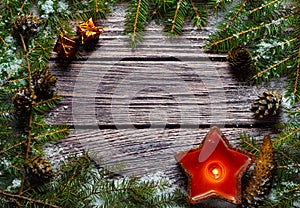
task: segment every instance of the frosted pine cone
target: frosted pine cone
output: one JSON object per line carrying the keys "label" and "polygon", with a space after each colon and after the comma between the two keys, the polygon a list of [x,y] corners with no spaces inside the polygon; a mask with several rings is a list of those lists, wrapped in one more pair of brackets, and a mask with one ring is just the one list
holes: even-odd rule
{"label": "frosted pine cone", "polygon": [[280,109],[282,100],[282,96],[279,92],[275,91],[266,91],[263,93],[258,95],[259,98],[255,100],[251,106],[250,110],[254,112],[256,117],[260,118],[261,119],[270,116],[274,116],[278,114]]}
{"label": "frosted pine cone", "polygon": [[38,29],[42,22],[41,20],[33,15],[29,14],[24,14],[19,16],[18,16],[16,20],[15,21],[15,30],[19,33],[26,39],[27,39],[33,36],[38,30]]}
{"label": "frosted pine cone", "polygon": [[37,98],[33,90],[32,89],[28,89],[28,87],[23,87],[17,91],[15,95],[12,97],[14,106],[17,111],[25,112],[29,112],[28,111],[33,108],[32,107],[35,103]]}
{"label": "frosted pine cone", "polygon": [[56,76],[52,75],[49,70],[45,69],[42,70],[40,71],[41,70],[35,71],[32,75],[32,85],[34,89],[34,91],[37,97],[37,99],[41,99],[42,100],[52,98],[55,91],[55,89],[54,89],[57,82],[57,80]]}
{"label": "frosted pine cone", "polygon": [[30,160],[26,165],[26,167],[27,173],[32,183],[33,182],[44,182],[48,180],[53,177],[53,171],[50,162],[46,161],[42,156],[35,156],[30,159]]}

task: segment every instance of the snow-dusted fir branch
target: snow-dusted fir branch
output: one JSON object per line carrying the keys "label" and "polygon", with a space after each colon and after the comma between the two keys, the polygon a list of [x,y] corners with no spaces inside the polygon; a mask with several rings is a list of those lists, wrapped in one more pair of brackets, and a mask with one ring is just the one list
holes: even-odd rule
{"label": "snow-dusted fir branch", "polygon": [[145,28],[145,25],[147,21],[149,9],[149,4],[148,0],[131,0],[128,7],[126,15],[126,23],[125,34],[129,36],[130,40],[130,44],[134,49],[136,46],[136,44],[142,40],[142,35]]}

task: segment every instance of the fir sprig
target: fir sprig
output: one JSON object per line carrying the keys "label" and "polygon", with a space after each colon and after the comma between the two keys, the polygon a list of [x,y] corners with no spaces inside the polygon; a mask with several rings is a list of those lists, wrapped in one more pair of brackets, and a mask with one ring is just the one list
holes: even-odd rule
{"label": "fir sprig", "polygon": [[199,27],[197,28],[201,28],[206,25],[207,19],[207,14],[200,4],[201,3],[196,2],[192,0],[189,1],[190,6],[189,7],[193,9],[189,9],[188,12],[189,16],[192,21],[193,25]]}
{"label": "fir sprig", "polygon": [[145,25],[147,21],[148,16],[149,8],[148,0],[131,0],[129,4],[129,8],[127,10],[126,19],[126,23],[125,34],[129,36],[130,40],[130,43],[133,48],[135,48],[137,43],[139,43],[142,39],[142,34],[145,28]]}
{"label": "fir sprig", "polygon": [[259,152],[260,151],[258,147],[257,148],[258,144],[256,143],[258,143],[256,139],[245,133],[240,135],[240,138],[242,142],[243,146],[245,149],[246,150],[256,155],[257,156]]}
{"label": "fir sprig", "polygon": [[293,64],[292,63],[291,68],[289,71],[289,86],[287,90],[287,95],[292,96],[294,101],[300,101],[300,27],[298,23],[299,23],[300,19],[300,1],[298,0],[299,1],[295,1],[294,18],[293,27],[294,25],[294,31],[293,36],[296,40],[293,45],[293,50],[292,54],[296,55],[295,56],[295,60]]}
{"label": "fir sprig", "polygon": [[125,34],[129,36],[131,46],[136,47],[138,42],[142,41],[142,34],[145,29],[146,23],[154,19],[158,21],[162,21],[164,25],[164,30],[167,34],[176,35],[180,35],[182,32],[184,23],[187,17],[189,17],[193,25],[200,29],[207,24],[207,10],[212,8],[217,11],[226,8],[227,3],[232,2],[229,0],[225,0],[219,1],[213,0],[206,2],[202,2],[191,0],[155,0],[151,1],[147,0],[130,0],[126,14],[126,23]]}
{"label": "fir sprig", "polygon": [[228,3],[232,3],[232,0],[220,0],[216,1],[214,0],[210,0],[208,3],[209,6],[213,7],[216,11],[221,10],[225,10]]}
{"label": "fir sprig", "polygon": [[70,156],[57,173],[53,182],[49,184],[45,184],[38,189],[30,189],[25,195],[34,199],[37,201],[46,201],[50,204],[61,207],[169,207],[179,205],[178,201],[180,194],[173,194],[173,192],[165,192],[163,191],[171,185],[163,178],[156,180],[141,180],[135,177],[123,178],[110,178],[106,170],[102,168],[97,169],[92,161],[86,153],[81,154],[83,155],[76,155]]}
{"label": "fir sprig", "polygon": [[171,33],[172,34],[180,34],[182,31],[182,29],[185,17],[187,14],[187,8],[188,2],[185,0],[178,0],[176,5],[172,11],[168,12],[166,19],[165,26],[165,31],[167,31]]}
{"label": "fir sprig", "polygon": [[258,83],[268,81],[272,78],[276,78],[284,76],[288,76],[288,83],[285,95],[289,98],[292,104],[300,101],[299,82],[299,23],[299,4],[296,0],[292,5],[290,2],[283,0],[257,1],[249,1],[245,0],[239,3],[230,11],[226,15],[223,22],[218,27],[218,31],[210,36],[206,47],[212,52],[223,51],[227,51],[236,46],[243,46],[248,48],[251,52],[253,56],[253,72],[248,76]]}
{"label": "fir sprig", "polygon": [[261,35],[263,33],[267,31],[270,35],[277,32],[275,32],[277,28],[276,24],[280,24],[283,22],[287,19],[291,17],[291,15],[287,15],[285,16],[277,19],[270,22],[260,24],[250,28],[246,28],[245,30],[239,31],[230,35],[229,36],[222,39],[216,40],[217,41],[212,40],[207,46],[213,50],[228,50],[234,46],[235,45],[243,45],[243,41],[244,42],[251,39],[252,38],[257,38],[257,34]]}
{"label": "fir sprig", "polygon": [[[300,185],[297,179],[299,177],[300,167],[299,153],[300,143],[299,139],[300,135],[300,127],[298,118],[299,110],[294,110],[289,112],[291,118],[290,122],[286,123],[277,124],[276,127],[281,132],[272,139],[274,148],[275,156],[276,167],[273,173],[274,180],[271,187],[271,193],[264,202],[261,206],[282,207],[294,207],[294,203],[299,203],[300,191]],[[246,134],[240,136],[242,142],[242,146],[249,151],[254,153],[258,153],[258,145],[257,139]]]}

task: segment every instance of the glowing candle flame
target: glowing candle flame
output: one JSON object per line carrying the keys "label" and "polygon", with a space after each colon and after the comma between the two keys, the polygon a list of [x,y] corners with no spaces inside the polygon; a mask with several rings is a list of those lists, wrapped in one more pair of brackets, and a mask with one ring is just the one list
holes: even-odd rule
{"label": "glowing candle flame", "polygon": [[221,178],[220,177],[219,170],[216,168],[215,167],[212,171],[213,175],[214,173],[215,179]]}
{"label": "glowing candle flame", "polygon": [[222,164],[223,163],[217,162],[212,162],[207,165],[207,171],[206,175],[209,177],[207,179],[213,183],[222,181],[225,177],[226,176],[225,169]]}

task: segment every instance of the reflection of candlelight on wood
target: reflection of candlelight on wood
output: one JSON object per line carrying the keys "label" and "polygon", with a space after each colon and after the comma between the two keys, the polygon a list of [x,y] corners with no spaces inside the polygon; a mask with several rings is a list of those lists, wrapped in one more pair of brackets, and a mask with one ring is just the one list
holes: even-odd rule
{"label": "reflection of candlelight on wood", "polygon": [[177,153],[175,157],[179,163],[183,168],[189,177],[188,190],[189,198],[189,202],[193,204],[204,200],[208,198],[216,196],[226,200],[232,203],[238,204],[241,203],[241,178],[253,162],[254,157],[253,155],[242,150],[231,146],[226,138],[218,128],[213,126],[202,142],[199,147]]}

